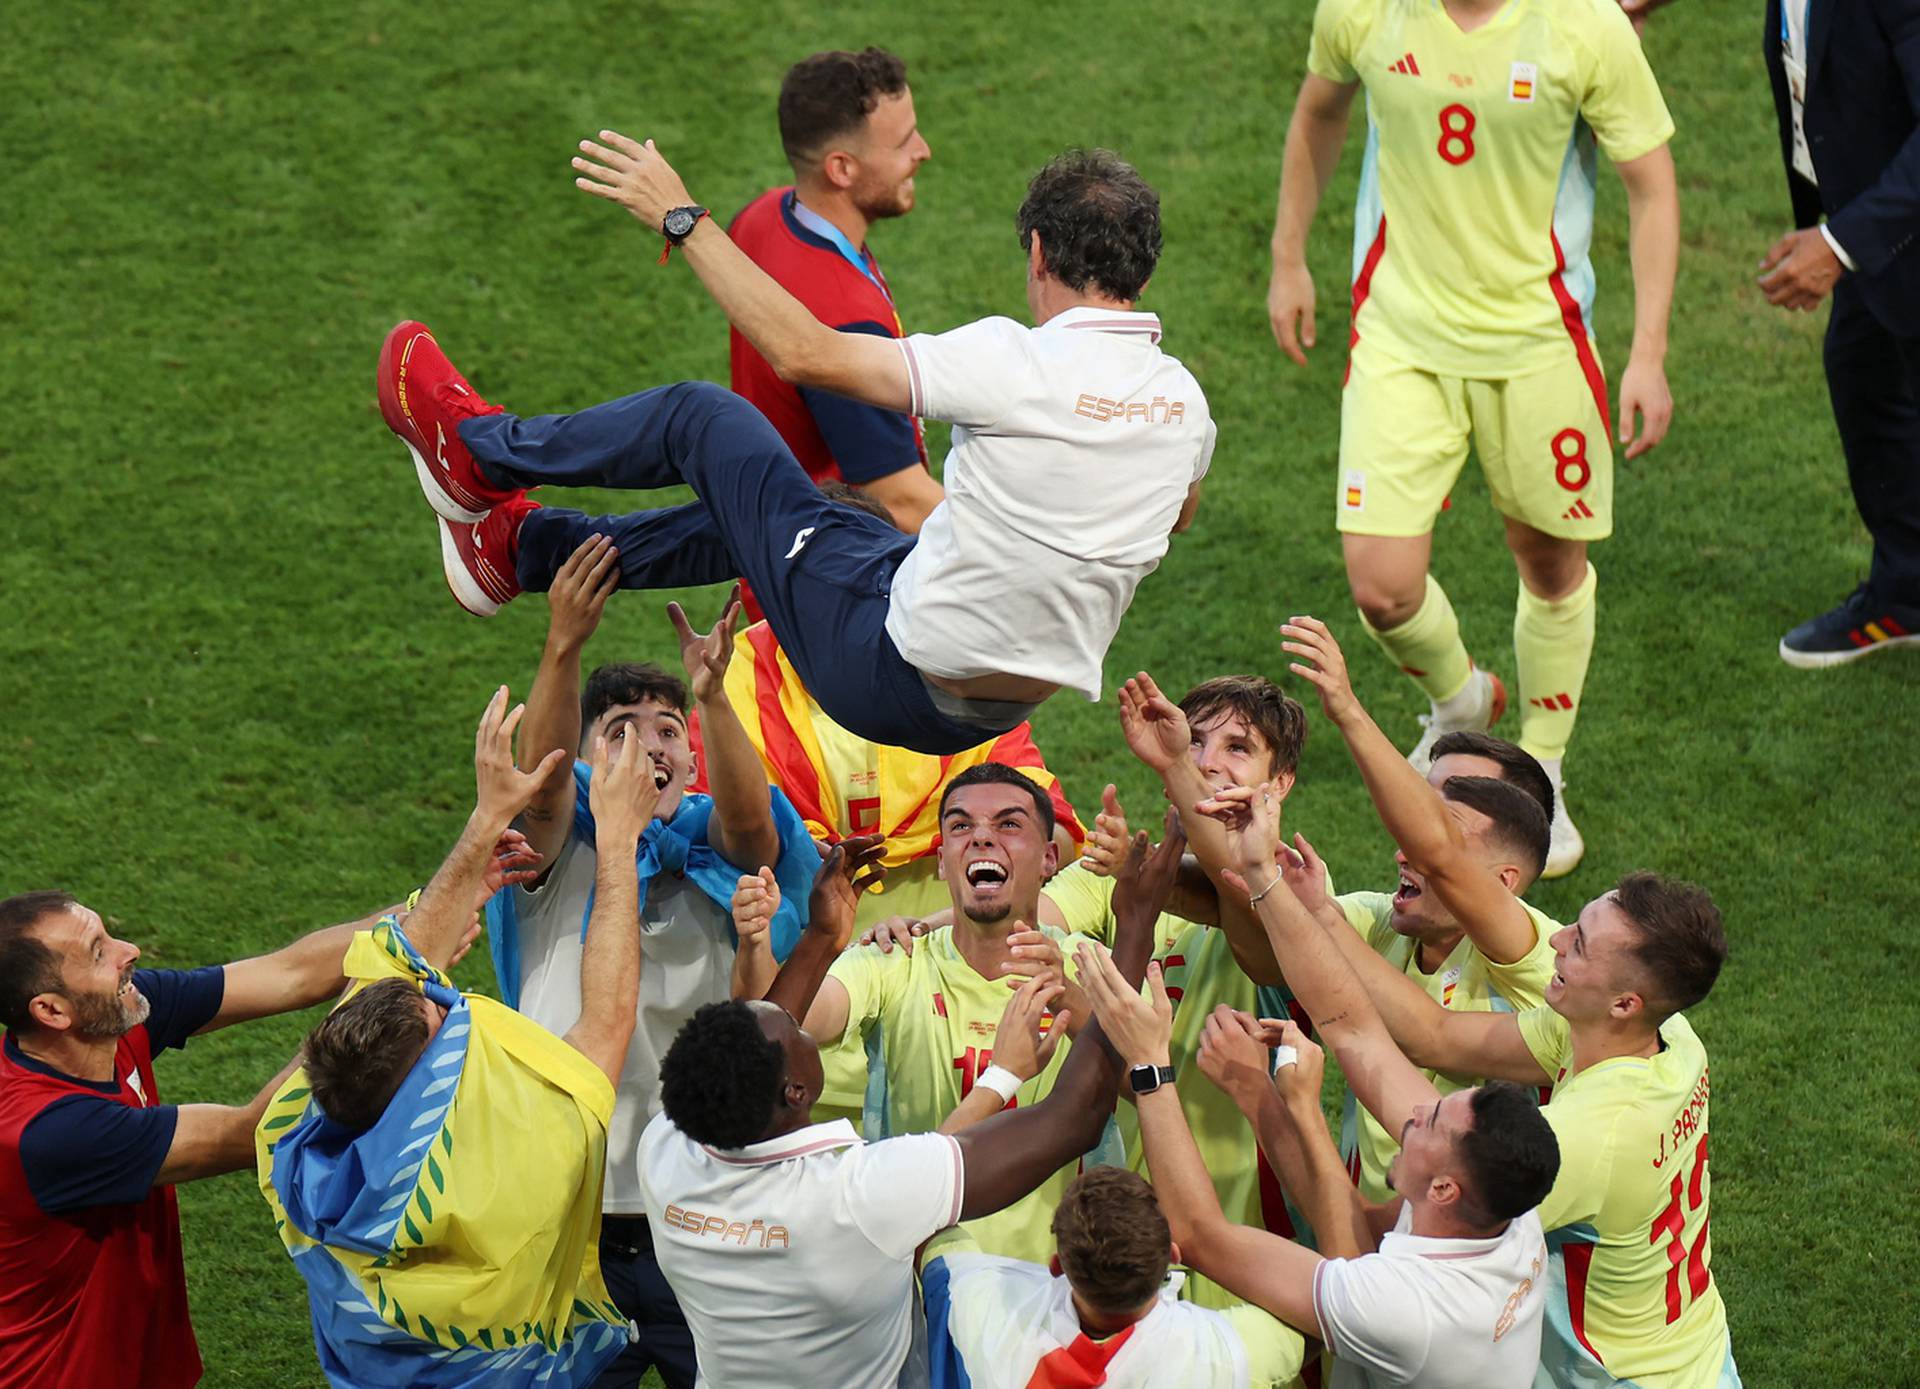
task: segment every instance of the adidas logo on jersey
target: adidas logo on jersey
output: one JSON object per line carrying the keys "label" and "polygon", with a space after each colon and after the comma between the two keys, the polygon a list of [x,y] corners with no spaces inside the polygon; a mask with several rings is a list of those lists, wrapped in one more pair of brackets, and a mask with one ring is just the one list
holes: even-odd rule
{"label": "adidas logo on jersey", "polygon": [[1389,72],[1407,75],[1422,75],[1413,54],[1409,51],[1405,56],[1389,68]]}
{"label": "adidas logo on jersey", "polygon": [[1579,499],[1563,513],[1562,519],[1570,521],[1575,520],[1592,519],[1595,514],[1585,499]]}

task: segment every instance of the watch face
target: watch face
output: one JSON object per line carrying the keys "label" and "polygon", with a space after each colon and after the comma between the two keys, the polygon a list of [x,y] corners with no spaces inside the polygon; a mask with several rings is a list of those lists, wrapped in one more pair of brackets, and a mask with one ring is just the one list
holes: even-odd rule
{"label": "watch face", "polygon": [[1128,1074],[1129,1084],[1135,1094],[1146,1094],[1157,1090],[1161,1083],[1158,1067],[1149,1063],[1131,1067]]}
{"label": "watch face", "polygon": [[666,218],[663,229],[668,236],[677,238],[686,236],[695,224],[696,218],[692,212],[684,208],[671,210]]}

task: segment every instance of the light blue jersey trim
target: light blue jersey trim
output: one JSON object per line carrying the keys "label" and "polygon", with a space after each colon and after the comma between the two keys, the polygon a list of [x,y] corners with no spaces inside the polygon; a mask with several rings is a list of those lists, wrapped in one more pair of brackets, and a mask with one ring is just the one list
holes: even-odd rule
{"label": "light blue jersey trim", "polygon": [[1584,119],[1576,118],[1563,162],[1554,204],[1552,231],[1564,262],[1562,282],[1579,307],[1583,326],[1590,339],[1593,335],[1592,313],[1597,283],[1590,259],[1597,189],[1597,154],[1594,133]]}
{"label": "light blue jersey trim", "polygon": [[1379,175],[1379,134],[1371,113],[1371,102],[1369,97],[1367,137],[1355,206],[1354,237],[1350,284],[1358,281],[1368,255],[1379,233],[1384,214]]}

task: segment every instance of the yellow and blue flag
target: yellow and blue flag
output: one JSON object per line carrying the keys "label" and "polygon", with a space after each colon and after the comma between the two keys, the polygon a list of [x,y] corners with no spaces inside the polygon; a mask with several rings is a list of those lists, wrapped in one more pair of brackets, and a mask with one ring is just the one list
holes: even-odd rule
{"label": "yellow and blue flag", "polygon": [[470,1386],[557,1389],[589,1384],[627,1342],[629,1326],[604,1289],[597,1258],[606,1136],[615,1094],[603,1072],[556,1036],[490,998],[462,995],[418,954],[392,917],[353,939],[343,972],[361,983],[395,977],[413,980],[449,1013],[375,1126],[355,1135],[333,1122],[313,1103],[304,1070],[297,1070],[273,1097],[256,1133],[259,1181],[281,1236],[306,1283],[319,1360],[331,1384],[359,1389],[466,1389]]}

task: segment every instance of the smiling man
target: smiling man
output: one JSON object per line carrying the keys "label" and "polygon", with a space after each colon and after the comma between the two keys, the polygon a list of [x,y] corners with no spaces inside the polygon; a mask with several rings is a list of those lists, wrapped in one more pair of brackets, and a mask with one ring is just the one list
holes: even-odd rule
{"label": "smiling man", "polygon": [[198,1382],[202,1366],[189,1318],[174,1184],[248,1168],[253,1160],[252,1131],[273,1086],[246,1106],[162,1104],[153,1066],[160,1053],[208,1030],[318,1004],[344,988],[341,966],[350,938],[378,918],[326,928],[268,956],[186,971],[136,968],[141,949],[112,935],[99,914],[65,893],[41,890],[0,901],[0,1022],[7,1030],[0,1056],[0,1383],[79,1389],[110,1383],[137,1389],[170,1389]]}
{"label": "smiling man", "polygon": [[[882,48],[855,52],[814,53],[788,70],[777,104],[781,142],[794,174],[794,184],[764,192],[736,216],[727,233],[747,256],[826,325],[839,331],[896,339],[904,335],[891,288],[866,240],[873,223],[906,215],[915,205],[915,175],[932,153],[920,132],[903,60]],[[903,530],[914,533],[944,494],[928,470],[922,429],[915,417],[784,380],[737,328],[730,331],[730,385],[764,414],[816,484],[842,480],[880,500]]]}
{"label": "smiling man", "polygon": [[[947,785],[940,807],[940,870],[952,898],[954,921],[921,939],[911,953],[861,946],[835,961],[803,1021],[806,1032],[823,1048],[850,1033],[866,1038],[877,1029],[886,1100],[867,1138],[934,1130],[977,1085],[986,1085],[1007,1101],[1031,1106],[1051,1090],[1072,1047],[1063,1041],[1040,1074],[1021,1085],[992,1067],[992,1054],[1010,983],[1062,966],[1060,944],[1067,936],[1056,928],[1028,929],[1037,920],[1040,886],[1057,866],[1051,801],[1021,772],[990,762],[967,770]],[[1048,1258],[1050,1214],[1076,1171],[1069,1163],[1022,1200],[970,1226],[982,1249],[1031,1261]],[[1084,1002],[1070,1021],[1075,1028],[1085,1017]],[[1064,1009],[1074,1010],[1071,989]]]}

